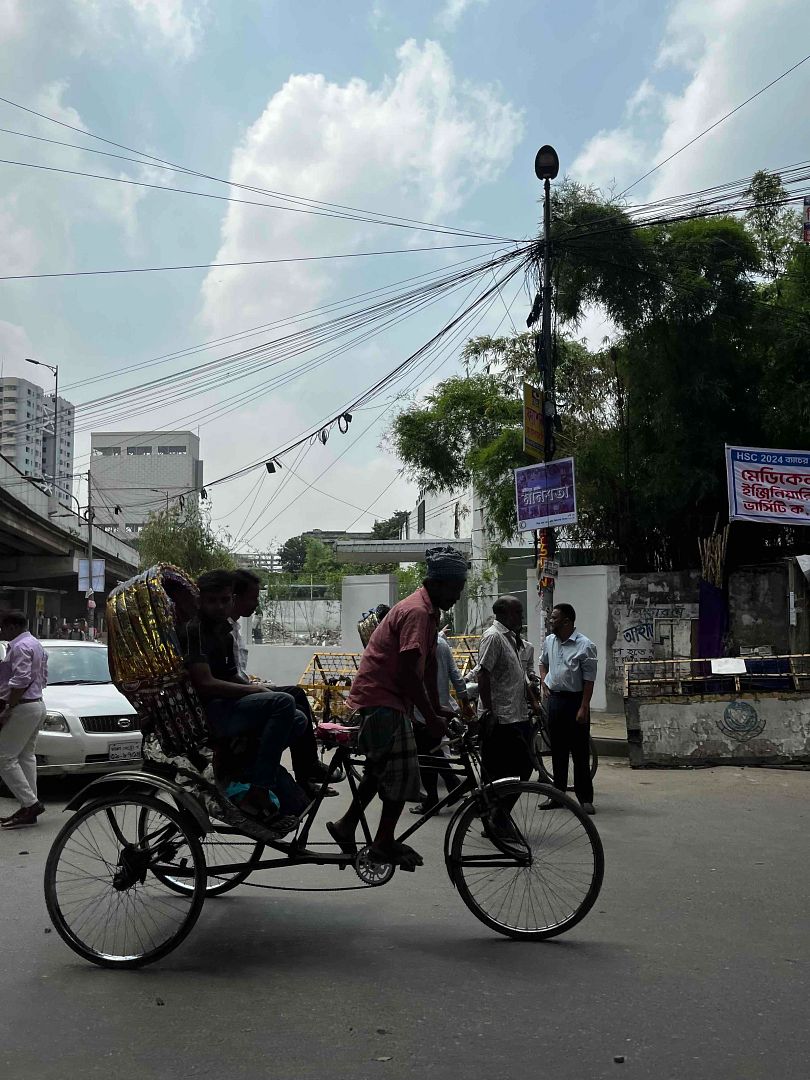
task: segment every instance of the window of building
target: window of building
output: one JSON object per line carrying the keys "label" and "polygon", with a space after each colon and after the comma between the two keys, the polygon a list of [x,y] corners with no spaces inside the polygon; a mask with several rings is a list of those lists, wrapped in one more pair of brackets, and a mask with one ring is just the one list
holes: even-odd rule
{"label": "window of building", "polygon": [[121,446],[111,446],[109,447],[97,447],[92,449],[93,456],[121,456]]}
{"label": "window of building", "polygon": [[127,446],[127,456],[150,456],[152,453],[152,446]]}
{"label": "window of building", "polygon": [[157,450],[159,455],[182,455],[187,454],[188,451],[186,446],[182,446],[166,445],[162,446],[158,445]]}
{"label": "window of building", "polygon": [[417,530],[419,534],[424,533],[426,521],[425,500],[421,500],[417,507]]}

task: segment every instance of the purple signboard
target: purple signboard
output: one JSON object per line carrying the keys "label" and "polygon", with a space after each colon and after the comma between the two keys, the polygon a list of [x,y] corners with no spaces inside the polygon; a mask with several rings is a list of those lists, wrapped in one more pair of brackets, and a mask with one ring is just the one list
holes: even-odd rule
{"label": "purple signboard", "polygon": [[574,463],[573,458],[564,458],[544,464],[533,465],[515,470],[516,500],[518,524],[518,531],[522,532],[549,527],[574,524],[577,520]]}

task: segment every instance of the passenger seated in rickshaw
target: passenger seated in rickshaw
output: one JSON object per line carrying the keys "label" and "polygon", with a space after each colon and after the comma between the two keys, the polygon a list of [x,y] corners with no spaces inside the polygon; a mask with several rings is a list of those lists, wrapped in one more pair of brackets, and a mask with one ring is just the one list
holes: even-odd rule
{"label": "passenger seated in rickshaw", "polygon": [[278,782],[282,754],[306,723],[306,719],[297,711],[291,695],[270,691],[262,685],[238,682],[230,620],[233,592],[233,575],[225,570],[205,572],[198,580],[200,603],[198,616],[178,625],[178,636],[191,682],[203,706],[209,731],[218,741],[248,736],[255,740],[255,753],[247,766],[244,778],[250,786],[238,805],[244,812],[270,826],[281,815],[270,797]]}
{"label": "passenger seated in rickshaw", "polygon": [[[328,766],[319,759],[314,720],[306,692],[301,686],[279,685],[265,680],[264,685],[266,689],[291,696],[295,700],[296,709],[306,717],[307,723],[304,728],[293,740],[290,746],[291,762],[296,781],[309,797],[314,798],[329,772]],[[237,569],[233,574],[233,607],[230,619],[232,630],[237,681],[245,683],[252,681],[247,672],[248,649],[243,645],[239,623],[240,618],[253,616],[258,608],[261,582],[259,576],[247,569]],[[335,796],[339,793],[331,788],[325,788],[324,796]]]}

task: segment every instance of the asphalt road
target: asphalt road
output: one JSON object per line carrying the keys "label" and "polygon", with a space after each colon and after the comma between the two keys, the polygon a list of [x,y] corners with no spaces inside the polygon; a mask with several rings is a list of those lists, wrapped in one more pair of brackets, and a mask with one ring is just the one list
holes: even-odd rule
{"label": "asphalt road", "polygon": [[[810,777],[807,773],[746,769],[632,772],[624,764],[606,761],[597,773],[597,821],[607,853],[604,889],[591,915],[565,937],[536,945],[501,939],[472,917],[451,888],[441,861],[442,819],[431,821],[414,840],[427,865],[413,875],[399,873],[387,887],[363,892],[289,893],[242,889],[207,904],[189,939],[158,965],[135,972],[105,971],[84,963],[50,930],[40,887],[45,856],[60,823],[67,787],[51,782],[45,793],[50,807],[39,828],[0,834],[0,928],[4,977],[0,1013],[2,1077],[42,1080],[185,1077],[350,1080],[433,1077],[475,1080],[641,1078],[735,1080],[808,1078],[807,1003],[810,998],[810,859]],[[286,885],[339,886],[354,883],[350,870],[307,868],[260,879]]]}

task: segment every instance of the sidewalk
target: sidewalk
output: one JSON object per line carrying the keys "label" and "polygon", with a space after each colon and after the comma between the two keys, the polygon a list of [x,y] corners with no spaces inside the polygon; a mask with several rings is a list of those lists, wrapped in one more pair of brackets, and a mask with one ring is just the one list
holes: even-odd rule
{"label": "sidewalk", "polygon": [[626,723],[624,714],[592,710],[591,717],[591,735],[598,753],[603,756],[624,757],[628,756]]}

